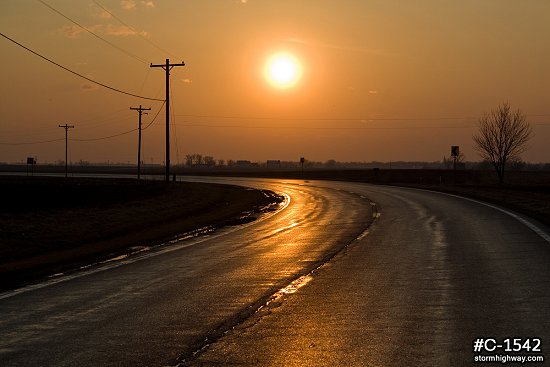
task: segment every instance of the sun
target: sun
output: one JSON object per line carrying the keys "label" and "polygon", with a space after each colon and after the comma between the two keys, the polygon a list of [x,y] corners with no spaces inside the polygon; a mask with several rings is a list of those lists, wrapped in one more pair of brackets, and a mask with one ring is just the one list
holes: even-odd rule
{"label": "sun", "polygon": [[267,80],[274,87],[281,89],[287,89],[295,86],[300,81],[302,73],[302,68],[298,59],[293,54],[282,52],[273,55],[266,61],[264,73]]}

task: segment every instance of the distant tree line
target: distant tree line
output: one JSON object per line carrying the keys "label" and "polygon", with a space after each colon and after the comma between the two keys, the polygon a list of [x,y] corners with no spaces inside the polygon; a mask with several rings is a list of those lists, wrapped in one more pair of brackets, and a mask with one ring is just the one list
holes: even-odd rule
{"label": "distant tree line", "polygon": [[452,157],[444,156],[441,162],[339,162],[333,159],[322,162],[318,162],[306,160],[303,163],[299,161],[275,161],[257,162],[216,159],[212,156],[203,156],[199,154],[192,154],[186,155],[185,164],[188,168],[211,168],[220,167],[286,169],[300,169],[304,168],[325,169],[348,169],[391,168],[442,169],[494,169],[497,175],[499,183],[504,183],[504,174],[506,170],[550,170],[550,163],[538,164],[524,163],[520,156],[527,148],[527,144],[532,135],[532,130],[524,115],[520,110],[512,111],[510,103],[504,102],[496,108],[485,114],[479,119],[478,131],[472,136],[475,148],[484,161],[480,162],[467,162],[463,153],[453,153]]}
{"label": "distant tree line", "polygon": [[[324,161],[319,161],[305,160],[304,168],[309,169],[372,169],[376,168],[381,169],[453,169],[454,161],[453,157],[449,157],[443,156],[442,161],[393,161],[389,162],[373,161],[369,162],[339,161],[332,159]],[[181,168],[198,169],[236,169],[240,168],[255,169],[262,169],[297,170],[302,168],[299,160],[293,161],[281,161],[277,160],[261,161],[237,160],[230,159],[226,160],[222,159],[218,159],[210,155],[194,154],[188,154],[185,158],[185,162],[176,166]],[[526,170],[531,171],[546,171],[550,170],[550,163],[528,163],[516,158],[506,162],[506,169],[514,171]],[[485,160],[476,162],[470,161],[466,161],[464,155],[460,154],[457,158],[457,169],[486,170],[490,170],[494,169],[492,161]]]}

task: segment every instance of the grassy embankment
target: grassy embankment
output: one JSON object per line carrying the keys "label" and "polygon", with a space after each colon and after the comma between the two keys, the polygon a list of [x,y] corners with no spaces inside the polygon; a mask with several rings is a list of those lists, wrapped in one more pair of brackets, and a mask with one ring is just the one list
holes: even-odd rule
{"label": "grassy embankment", "polygon": [[117,179],[72,179],[36,177],[0,177],[0,193],[1,197],[0,218],[0,289],[12,288],[54,273],[69,271],[78,267],[126,253],[137,247],[159,244],[180,234],[209,226],[220,226],[239,223],[247,213],[256,212],[280,200],[266,192],[234,186],[190,183],[171,183]]}

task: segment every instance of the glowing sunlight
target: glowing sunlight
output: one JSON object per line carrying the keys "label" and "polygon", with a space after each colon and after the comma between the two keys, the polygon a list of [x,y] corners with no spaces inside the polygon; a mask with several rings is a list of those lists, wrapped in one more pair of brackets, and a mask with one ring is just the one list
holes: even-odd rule
{"label": "glowing sunlight", "polygon": [[298,59],[294,56],[288,53],[278,53],[271,56],[267,61],[265,65],[265,76],[268,82],[273,86],[277,88],[284,89],[295,86],[300,80],[302,72],[302,68]]}

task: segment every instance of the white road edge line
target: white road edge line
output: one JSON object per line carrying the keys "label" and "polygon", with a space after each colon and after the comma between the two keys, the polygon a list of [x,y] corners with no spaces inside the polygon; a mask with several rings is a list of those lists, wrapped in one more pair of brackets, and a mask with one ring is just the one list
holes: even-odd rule
{"label": "white road edge line", "polygon": [[[279,213],[289,206],[291,199],[289,195],[283,192],[276,193],[285,197],[285,202],[279,209],[263,216],[252,222],[237,226],[228,230],[227,228],[222,232],[204,237],[195,238],[195,241],[187,242],[190,239],[185,239],[181,240],[182,244],[169,244],[166,248],[133,257],[127,258],[123,260],[114,262],[107,262],[89,270],[79,271],[70,275],[64,275],[59,277],[46,280],[39,283],[33,284],[16,289],[0,293],[0,300],[10,298],[21,294],[40,289],[60,283],[105,271],[147,259],[157,256],[197,245],[201,243],[251,226],[267,219]],[[180,241],[175,240],[176,243]]]}
{"label": "white road edge line", "polygon": [[524,218],[511,211],[492,204],[462,196],[443,192],[423,189],[417,188],[409,188],[410,189],[432,192],[465,200],[486,206],[499,211],[508,215],[512,217],[520,222],[529,228],[547,242],[550,243],[550,235],[536,225]]}
{"label": "white road edge line", "polygon": [[[360,241],[364,238],[370,233],[369,230],[371,226],[374,221],[378,220],[382,213],[378,212],[377,205],[375,202],[370,202],[373,211],[372,215],[372,219],[373,221],[360,235],[356,237],[355,241]],[[367,198],[363,196],[362,196],[361,197],[365,199]]]}

